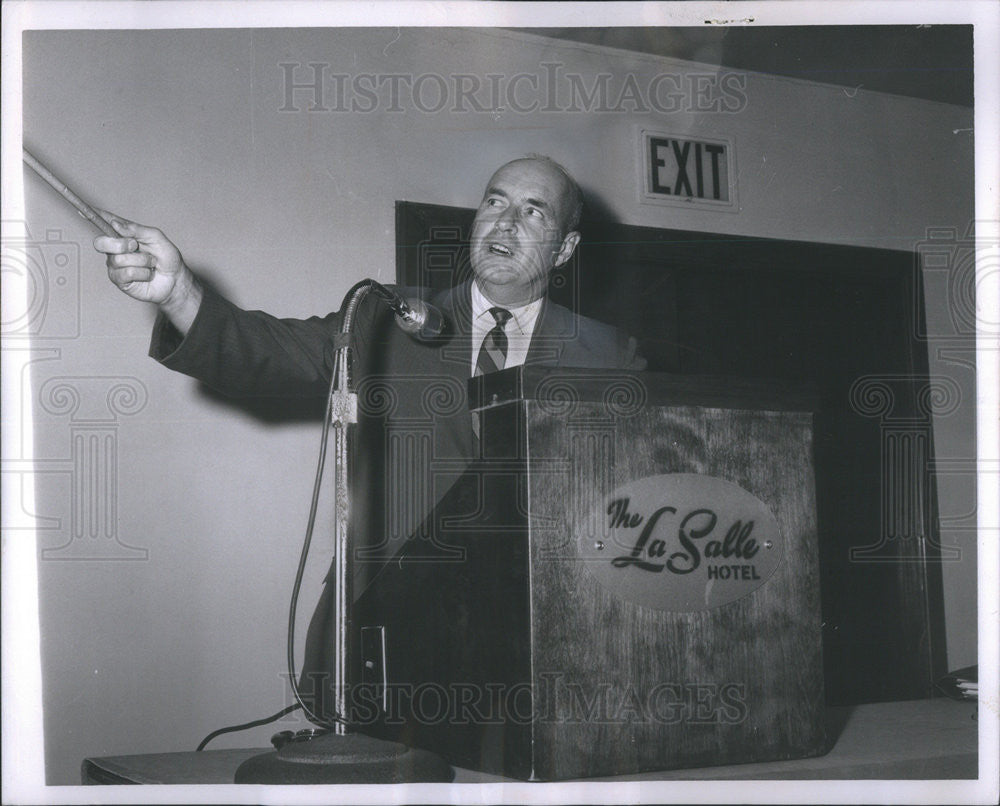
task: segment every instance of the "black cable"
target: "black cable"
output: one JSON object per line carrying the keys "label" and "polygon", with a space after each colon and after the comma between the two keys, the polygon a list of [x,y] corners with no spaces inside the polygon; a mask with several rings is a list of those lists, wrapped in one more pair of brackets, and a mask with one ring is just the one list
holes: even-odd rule
{"label": "black cable", "polygon": [[[329,727],[337,723],[347,724],[347,720],[341,715],[322,717],[314,713],[301,697],[295,669],[294,646],[294,633],[298,598],[314,530],[323,476],[332,416],[333,396],[336,386],[341,354],[338,344],[334,354],[334,361],[321,434],[321,441],[306,530],[294,581],[289,608],[287,636],[287,664],[290,684],[296,703],[270,717],[236,726],[222,728],[211,733],[199,744],[196,751],[201,751],[213,738],[224,733],[239,731],[269,723],[299,708],[303,710],[309,720],[318,725]],[[344,311],[340,332],[341,339],[349,337],[355,310],[365,295],[354,296],[363,289],[372,290],[396,310],[399,303],[405,305],[397,295],[374,280],[366,279],[355,284],[346,294],[342,307]]]}
{"label": "black cable", "polygon": [[336,381],[339,357],[339,350],[335,356],[331,386],[328,394],[321,436],[321,441],[305,536],[296,572],[289,606],[286,651],[286,660],[291,688],[296,701],[302,708],[308,718],[315,723],[326,725],[325,721],[320,719],[303,701],[298,686],[295,666],[294,649],[294,635],[298,597],[312,539],[325,464],[332,413],[332,401],[333,385]]}
{"label": "black cable", "polygon": [[287,714],[293,712],[301,707],[300,703],[296,703],[283,709],[277,713],[269,717],[239,725],[221,728],[214,731],[207,735],[196,748],[196,752],[201,752],[209,742],[216,737],[225,733],[240,731],[267,724],[273,722]]}
{"label": "black cable", "polygon": [[333,383],[335,383],[337,367],[335,363],[333,378],[325,412],[320,450],[306,533],[293,588],[290,605],[287,644],[287,660],[291,686],[296,702],[270,717],[235,726],[218,729],[205,737],[195,750],[200,751],[215,737],[222,734],[247,729],[272,722],[288,713],[301,708],[310,720],[318,724],[328,724],[320,720],[305,704],[300,695],[295,677],[294,648],[294,624],[298,597],[314,526],[325,459],[331,416]]}

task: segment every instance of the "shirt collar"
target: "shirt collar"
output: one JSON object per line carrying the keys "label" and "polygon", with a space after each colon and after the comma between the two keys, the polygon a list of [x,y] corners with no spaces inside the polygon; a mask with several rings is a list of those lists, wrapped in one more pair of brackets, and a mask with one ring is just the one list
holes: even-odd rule
{"label": "shirt collar", "polygon": [[510,312],[512,316],[505,329],[510,333],[513,326],[520,333],[528,336],[532,331],[545,298],[540,298],[526,305],[518,307],[498,306],[483,295],[477,283],[473,280],[471,291],[471,300],[473,320],[476,324],[487,324],[490,330],[495,324],[495,320],[489,310],[494,307],[503,307]]}

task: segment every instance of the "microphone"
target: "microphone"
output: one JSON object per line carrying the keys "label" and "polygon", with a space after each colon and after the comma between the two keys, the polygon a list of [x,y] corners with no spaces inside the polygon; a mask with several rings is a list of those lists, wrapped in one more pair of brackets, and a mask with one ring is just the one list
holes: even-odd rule
{"label": "microphone", "polygon": [[442,334],[447,328],[447,321],[439,309],[419,299],[405,299],[397,296],[390,304],[396,315],[396,323],[405,332],[419,341],[431,341]]}
{"label": "microphone", "polygon": [[405,299],[394,291],[373,280],[364,281],[370,285],[371,290],[394,311],[396,324],[405,332],[418,341],[432,341],[447,329],[447,321],[441,311],[429,304],[417,298]]}

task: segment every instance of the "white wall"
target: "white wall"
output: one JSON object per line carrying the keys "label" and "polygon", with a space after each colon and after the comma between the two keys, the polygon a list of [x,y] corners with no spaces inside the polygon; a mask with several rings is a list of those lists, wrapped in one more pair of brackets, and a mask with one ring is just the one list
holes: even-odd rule
{"label": "white wall", "polygon": [[[492,168],[525,152],[549,153],[564,163],[613,214],[632,224],[912,250],[929,226],[965,229],[973,211],[971,109],[759,75],[747,76],[746,107],[737,113],[426,113],[377,111],[367,114],[286,112],[281,63],[325,62],[330,73],[542,74],[541,62],[557,62],[588,78],[608,70],[616,87],[632,72],[644,87],[655,74],[705,68],[493,30],[396,29],[28,33],[24,48],[24,142],[94,203],[162,228],[181,248],[190,264],[213,278],[237,303],[283,315],[325,313],[359,277],[394,278],[394,199],[473,206]],[[269,426],[203,395],[192,380],[166,371],[145,356],[152,314],[108,285],[101,260],[90,248],[92,230],[30,175],[26,179],[28,226],[35,241],[56,229],[71,258],[69,283],[53,289],[33,366],[40,548],[51,550],[39,564],[47,765],[51,783],[75,783],[84,756],[191,749],[209,730],[273,713],[290,702],[284,675],[285,611],[305,520],[318,436],[315,424]],[[738,162],[740,211],[729,213],[638,205],[636,198],[635,125],[734,138]],[[116,499],[96,520],[110,537],[73,539],[70,486],[84,471],[73,466],[72,438],[88,419],[117,459]],[[963,549],[963,559],[945,568],[949,666],[975,662],[974,535],[953,527],[944,537]],[[973,458],[974,374],[969,368],[939,361],[931,343],[932,372],[953,376],[966,394],[959,411],[936,424],[939,457]],[[321,534],[300,611],[303,632],[330,552],[329,534]],[[971,482],[949,481],[942,514],[959,516],[972,508]],[[218,740],[212,746],[263,746],[273,731],[298,724],[295,720]],[[81,391],[81,407],[73,414],[52,399],[54,377]],[[928,319],[947,334],[950,301],[940,295],[928,300]],[[107,390],[123,381],[143,400],[109,409]],[[72,560],[95,547],[117,559]],[[293,103],[303,111],[311,99],[301,91]],[[79,248],[79,286],[71,279]]]}

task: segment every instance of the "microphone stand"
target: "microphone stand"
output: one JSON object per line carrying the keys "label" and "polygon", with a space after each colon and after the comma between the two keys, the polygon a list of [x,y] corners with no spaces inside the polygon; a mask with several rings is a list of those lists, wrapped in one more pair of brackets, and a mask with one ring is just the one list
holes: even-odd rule
{"label": "microphone stand", "polygon": [[350,612],[353,601],[353,577],[350,556],[349,525],[350,493],[348,442],[348,431],[357,425],[357,394],[351,389],[350,372],[350,337],[356,308],[367,293],[369,286],[362,286],[352,295],[345,312],[334,364],[335,369],[330,404],[330,424],[333,429],[335,476],[334,540],[335,544],[335,584],[336,588],[334,624],[335,657],[334,680],[334,712],[342,718],[334,724],[335,735],[346,735],[348,707],[347,701]]}
{"label": "microphone stand", "polygon": [[[373,280],[363,280],[348,292],[340,331],[335,340],[334,368],[328,409],[329,425],[333,430],[335,477],[334,535],[335,539],[334,670],[334,707],[336,719],[330,732],[302,741],[291,740],[274,751],[255,756],[240,765],[235,775],[235,783],[306,784],[377,784],[417,782],[450,782],[453,778],[452,768],[435,754],[396,742],[374,738],[351,730],[349,721],[350,651],[351,612],[353,603],[353,572],[349,523],[350,505],[350,471],[349,435],[358,425],[357,395],[351,384],[351,336],[356,310],[369,291],[373,291],[400,316],[410,310],[399,297]],[[402,303],[406,310],[401,312],[395,303]]]}

